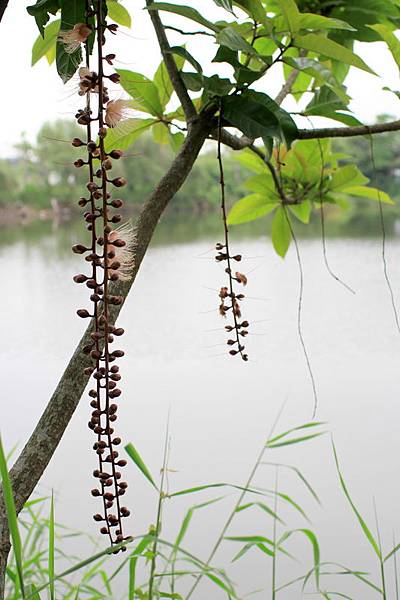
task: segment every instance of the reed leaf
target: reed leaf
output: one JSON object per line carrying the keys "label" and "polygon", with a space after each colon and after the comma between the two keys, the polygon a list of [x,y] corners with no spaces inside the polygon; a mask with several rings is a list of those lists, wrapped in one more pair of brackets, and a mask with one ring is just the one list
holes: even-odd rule
{"label": "reed leaf", "polygon": [[339,477],[342,489],[357,519],[365,536],[372,547],[375,553],[381,562],[382,556],[379,546],[372,533],[362,516],[355,505],[349,493],[345,482],[343,476],[341,472],[335,445],[332,441],[333,450],[336,466]]}
{"label": "reed leaf", "polygon": [[14,501],[12,487],[7,466],[7,462],[2,443],[1,436],[0,438],[0,472],[7,518],[11,536],[17,571],[22,597],[25,598],[25,590],[23,570],[22,545],[17,519],[16,509]]}

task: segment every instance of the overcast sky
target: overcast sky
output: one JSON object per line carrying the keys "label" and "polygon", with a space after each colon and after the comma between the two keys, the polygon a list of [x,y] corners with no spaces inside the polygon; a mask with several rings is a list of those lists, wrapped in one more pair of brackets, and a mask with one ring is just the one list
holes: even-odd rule
{"label": "overcast sky", "polygon": [[[32,44],[38,35],[34,19],[26,13],[25,7],[34,1],[11,0],[0,27],[0,55],[2,59],[2,69],[3,91],[1,95],[2,121],[0,145],[0,157],[12,155],[13,144],[19,140],[22,132],[26,132],[29,139],[33,140],[39,128],[47,120],[72,117],[76,108],[82,104],[82,99],[76,95],[76,82],[63,85],[56,72],[54,65],[50,68],[44,58],[34,68],[30,66]],[[358,118],[367,123],[373,122],[377,114],[387,112],[400,119],[400,101],[391,93],[382,91],[382,87],[387,86],[400,91],[399,70],[382,42],[371,44],[358,44],[357,50],[364,59],[381,77],[374,77],[357,69],[352,69],[348,81],[348,91],[353,100],[351,106]],[[123,0],[133,15],[133,26],[131,30],[123,29],[107,46],[108,51],[115,52],[121,60],[116,66],[141,72],[149,76],[153,73],[160,59],[158,48],[154,38],[147,13],[142,10],[143,2],[138,0]],[[190,40],[188,47],[197,58],[208,60],[215,54],[216,47],[206,38],[201,37],[198,41]],[[228,14],[215,6],[211,0],[201,0],[202,12],[210,18],[226,18]],[[282,81],[280,71],[276,70],[265,91],[273,95],[278,91]],[[173,44],[182,43],[181,37],[174,34],[171,39]],[[191,27],[190,21],[174,20],[184,26]],[[297,110],[294,103],[286,106],[292,110]]]}

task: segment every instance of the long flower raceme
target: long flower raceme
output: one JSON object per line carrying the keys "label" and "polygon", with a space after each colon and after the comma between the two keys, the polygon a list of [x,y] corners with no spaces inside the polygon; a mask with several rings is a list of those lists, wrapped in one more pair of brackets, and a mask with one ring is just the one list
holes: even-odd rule
{"label": "long flower raceme", "polygon": [[[111,100],[105,83],[106,79],[118,84],[119,78],[116,73],[106,74],[104,70],[105,64],[112,65],[115,54],[102,55],[107,32],[117,33],[117,25],[107,23],[104,0],[93,3],[87,1],[85,24],[79,23],[69,32],[59,34],[68,52],[72,52],[84,43],[86,51],[86,65],[79,68],[79,85],[78,94],[86,99],[86,105],[77,111],[76,121],[86,127],[86,141],[76,138],[71,142],[74,147],[87,146],[87,160],[78,159],[74,164],[77,168],[88,168],[87,195],[80,198],[79,205],[86,210],[83,215],[90,238],[90,244],[73,246],[73,252],[84,255],[91,274],[80,273],[74,277],[75,282],[86,285],[90,292],[91,309],[81,308],[77,312],[81,318],[93,318],[94,328],[91,334],[91,342],[83,350],[90,357],[91,365],[84,370],[92,376],[93,385],[89,392],[92,411],[88,426],[94,432],[96,439],[93,447],[97,455],[98,464],[93,474],[99,484],[92,491],[92,495],[102,500],[102,510],[94,515],[95,521],[101,524],[100,532],[109,537],[111,545],[118,544],[127,539],[123,530],[123,518],[129,516],[130,512],[121,502],[128,484],[122,480],[121,468],[126,465],[126,460],[119,457],[117,448],[122,440],[114,434],[114,424],[117,419],[118,406],[115,400],[122,395],[117,383],[122,379],[116,361],[124,355],[123,350],[113,348],[114,340],[124,334],[124,329],[113,326],[110,321],[110,306],[122,304],[123,300],[115,291],[115,282],[129,279],[133,266],[133,233],[130,224],[121,225],[122,215],[114,212],[123,206],[122,200],[112,196],[112,189],[124,186],[127,182],[121,177],[109,178],[114,161],[119,159],[123,153],[116,148],[106,153],[105,140],[109,128],[116,126],[126,115],[126,100]],[[95,33],[97,44],[97,66],[92,69],[88,38],[92,30],[89,21],[95,18]],[[96,113],[92,107],[92,102],[97,107]]]}

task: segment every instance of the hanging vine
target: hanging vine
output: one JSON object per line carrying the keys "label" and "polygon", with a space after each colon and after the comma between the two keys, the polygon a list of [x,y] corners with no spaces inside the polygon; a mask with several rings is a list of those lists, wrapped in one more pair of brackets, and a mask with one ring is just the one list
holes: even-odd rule
{"label": "hanging vine", "polygon": [[[85,374],[91,375],[95,384],[89,392],[92,414],[88,425],[97,437],[93,447],[98,457],[98,467],[93,473],[99,484],[92,491],[92,495],[102,499],[102,512],[94,514],[94,521],[101,523],[100,532],[109,537],[111,545],[118,544],[127,539],[123,532],[123,518],[129,516],[129,510],[121,504],[121,498],[125,493],[128,486],[122,479],[120,468],[126,466],[126,460],[120,459],[116,447],[120,445],[122,439],[114,436],[114,423],[117,418],[118,405],[114,402],[122,393],[117,386],[121,378],[118,365],[112,363],[124,355],[123,350],[111,350],[114,339],[124,333],[124,329],[114,327],[110,322],[110,305],[121,305],[124,298],[114,293],[113,286],[119,279],[126,279],[133,262],[131,248],[133,236],[128,226],[111,228],[123,219],[119,213],[111,214],[112,209],[122,208],[122,200],[112,197],[111,187],[119,188],[127,183],[121,176],[110,180],[109,175],[115,159],[122,157],[122,152],[116,149],[106,152],[104,142],[108,130],[121,120],[125,106],[124,101],[109,99],[105,79],[118,84],[119,76],[114,73],[107,75],[104,71],[104,63],[112,64],[115,54],[102,55],[107,32],[116,34],[118,25],[106,23],[106,3],[101,0],[93,4],[86,2],[86,22],[75,26],[63,39],[66,50],[76,51],[73,35],[76,43],[85,42],[86,66],[79,70],[79,95],[87,96],[84,109],[79,109],[76,115],[77,122],[86,127],[86,142],[76,138],[71,142],[74,147],[87,146],[87,160],[78,159],[74,164],[76,168],[87,167],[88,171],[87,189],[89,197],[80,197],[79,206],[87,208],[83,215],[92,240],[89,246],[78,244],[72,248],[75,253],[84,255],[91,268],[91,275],[79,274],[74,277],[76,283],[85,283],[90,292],[91,312],[84,308],[76,311],[81,318],[93,318],[94,326],[91,336],[91,343],[84,347],[83,352],[89,356],[92,364],[85,369]],[[93,18],[97,52],[97,71],[91,70],[89,41]],[[93,117],[92,100],[97,97],[97,114]],[[98,125],[97,141],[94,141],[93,123]]]}

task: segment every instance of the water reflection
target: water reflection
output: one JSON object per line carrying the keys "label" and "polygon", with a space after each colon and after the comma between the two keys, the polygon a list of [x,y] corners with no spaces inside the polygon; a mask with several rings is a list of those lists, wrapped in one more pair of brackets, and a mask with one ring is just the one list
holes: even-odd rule
{"label": "water reflection", "polygon": [[[224,281],[224,270],[211,259],[217,232],[209,231],[206,236],[201,221],[196,231],[164,222],[120,317],[126,332],[127,357],[122,365],[124,394],[119,425],[123,438],[136,444],[154,474],[159,471],[167,414],[171,411],[172,442],[170,488],[175,490],[209,482],[243,483],[282,404],[287,403],[278,429],[285,429],[310,419],[314,402],[296,327],[299,278],[296,258],[292,249],[284,262],[274,255],[267,237],[236,235],[236,249],[246,257],[242,268],[249,276],[246,316],[254,323],[248,345],[250,364],[242,364],[226,355],[224,329],[217,311],[217,291]],[[358,292],[355,297],[331,279],[324,268],[320,240],[300,240],[304,272],[303,331],[317,383],[319,402],[318,419],[329,421],[351,493],[372,529],[374,521],[372,497],[376,498],[384,543],[390,546],[394,530],[399,538],[398,508],[400,499],[399,480],[398,404],[400,344],[382,272],[379,240],[329,240],[328,249],[332,268]],[[34,229],[5,232],[0,250],[0,265],[7,278],[7,293],[1,297],[3,400],[1,427],[7,447],[24,442],[46,403],[82,331],[82,322],[75,317],[76,307],[86,305],[86,290],[72,283],[72,276],[81,270],[81,261],[68,250],[80,235],[78,227],[71,223],[53,232],[46,223]],[[289,528],[312,527],[320,534],[322,558],[372,572],[375,582],[378,578],[377,564],[339,487],[328,435],[303,446],[272,450],[267,462],[282,462],[300,467],[322,497],[322,509],[290,471],[280,473],[280,490],[294,497],[311,518],[312,526],[291,507],[277,506]],[[97,507],[89,494],[94,459],[86,423],[89,411],[88,402],[81,403],[39,488],[40,493],[56,490],[58,519],[68,525],[95,533],[90,516]],[[227,493],[227,497],[196,515],[185,547],[205,558],[236,495],[220,491],[168,501],[164,518],[164,536],[173,540],[188,506]],[[238,563],[229,564],[239,547],[226,542],[215,560],[227,566],[243,595],[268,584],[271,572],[268,558],[253,550]],[[151,488],[132,466],[128,476],[131,483],[127,504],[133,507],[132,533],[143,533],[154,520],[156,499]],[[272,520],[256,508],[239,514],[230,531],[231,535],[272,535]],[[294,537],[287,548],[300,558],[301,565],[282,556],[278,565],[278,580],[282,583],[302,573],[305,565],[311,565],[311,551],[307,541]],[[375,598],[376,593],[345,577],[331,585],[349,595],[364,600]],[[400,298],[398,263],[400,243],[395,239],[388,244],[388,261],[396,297]],[[254,484],[270,489],[274,484],[274,469],[264,464]],[[215,588],[203,585],[196,598],[224,598]],[[302,597],[298,588],[280,593],[285,600]],[[390,572],[388,590],[394,591]]]}

